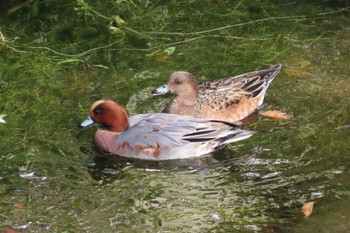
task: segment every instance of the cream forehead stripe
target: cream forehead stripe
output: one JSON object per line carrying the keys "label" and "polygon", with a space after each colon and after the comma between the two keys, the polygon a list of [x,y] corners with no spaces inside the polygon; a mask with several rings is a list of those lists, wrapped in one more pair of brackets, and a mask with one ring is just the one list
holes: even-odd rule
{"label": "cream forehead stripe", "polygon": [[91,112],[99,105],[108,102],[105,100],[99,100],[94,103],[93,104],[90,109],[90,113]]}

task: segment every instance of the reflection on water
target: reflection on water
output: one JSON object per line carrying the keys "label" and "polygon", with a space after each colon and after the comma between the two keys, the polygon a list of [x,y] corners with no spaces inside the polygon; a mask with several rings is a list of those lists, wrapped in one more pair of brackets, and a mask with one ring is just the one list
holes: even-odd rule
{"label": "reflection on water", "polygon": [[[126,219],[131,224],[137,224],[132,219],[137,215],[142,221],[142,226],[133,225],[133,230],[152,229],[157,229],[161,231],[171,231],[182,230],[195,231],[218,230],[222,231],[243,230],[278,232],[278,224],[291,222],[291,218],[302,219],[300,208],[302,204],[310,200],[318,200],[323,197],[334,187],[333,180],[343,173],[344,167],[316,172],[300,172],[298,168],[305,168],[304,153],[293,159],[279,159],[270,149],[254,148],[246,153],[246,155],[238,157],[232,154],[232,150],[226,150],[196,159],[159,162],[152,162],[111,157],[107,158],[94,157],[95,164],[90,164],[90,174],[96,179],[102,179],[111,184],[105,187],[117,196],[122,193],[132,208],[131,212],[116,215],[109,218],[112,229],[123,229]],[[101,213],[108,217],[115,206],[107,205]],[[128,183],[131,178],[134,188],[130,188]],[[130,190],[120,191],[125,188]]]}

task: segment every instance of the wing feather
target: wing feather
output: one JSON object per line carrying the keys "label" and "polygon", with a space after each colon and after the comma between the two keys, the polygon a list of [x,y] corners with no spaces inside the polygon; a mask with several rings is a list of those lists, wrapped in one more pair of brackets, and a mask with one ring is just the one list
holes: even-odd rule
{"label": "wing feather", "polygon": [[118,138],[118,143],[128,142],[132,146],[141,145],[141,146],[153,148],[159,145],[166,145],[170,147],[184,145],[193,142],[206,142],[215,139],[226,127],[215,127],[205,123],[212,121],[209,119],[200,118],[189,116],[182,116],[171,114],[165,114],[160,113],[156,114],[144,114],[141,121],[139,116],[136,122],[136,118],[131,120],[136,123],[127,129],[128,130],[120,134]]}

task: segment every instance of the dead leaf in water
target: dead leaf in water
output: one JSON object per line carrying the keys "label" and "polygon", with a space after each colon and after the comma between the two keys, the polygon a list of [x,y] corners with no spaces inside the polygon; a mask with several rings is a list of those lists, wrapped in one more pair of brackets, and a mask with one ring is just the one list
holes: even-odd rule
{"label": "dead leaf in water", "polygon": [[169,56],[165,55],[159,55],[161,56],[156,56],[155,59],[156,61],[163,62],[167,61],[169,58]]}
{"label": "dead leaf in water", "polygon": [[20,209],[24,209],[25,208],[24,204],[18,203],[17,203],[13,205],[15,207],[13,208]]}
{"label": "dead leaf in water", "polygon": [[316,202],[313,201],[312,201],[305,203],[302,207],[302,211],[304,214],[306,218],[310,216],[312,212],[314,203]]}
{"label": "dead leaf in water", "polygon": [[289,115],[283,112],[276,110],[268,110],[270,111],[260,112],[259,111],[259,115],[263,116],[264,117],[276,120],[290,120],[292,117]]}
{"label": "dead leaf in water", "polygon": [[17,231],[11,228],[7,227],[5,228],[4,228],[1,230],[5,233],[19,233],[19,231]]}

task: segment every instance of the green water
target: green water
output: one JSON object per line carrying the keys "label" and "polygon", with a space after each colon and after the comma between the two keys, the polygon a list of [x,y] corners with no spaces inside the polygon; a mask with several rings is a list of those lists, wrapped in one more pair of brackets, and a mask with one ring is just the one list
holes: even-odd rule
{"label": "green water", "polygon": [[[349,102],[350,80],[350,10],[348,1],[311,1],[307,3],[280,1],[87,1],[34,1],[7,15],[19,2],[1,3],[0,46],[0,114],[6,114],[7,124],[0,124],[0,230],[27,226],[23,232],[350,232],[350,203],[349,157],[350,153],[350,106]],[[272,121],[254,115],[244,128],[260,132],[251,138],[199,159],[157,163],[122,159],[97,150],[91,143],[96,127],[80,130],[79,123],[86,118],[90,105],[96,100],[106,98],[116,100],[125,106],[131,115],[146,112],[159,112],[172,96],[152,97],[150,91],[166,82],[170,74],[176,70],[187,70],[203,81],[226,77],[259,69],[263,66],[282,62],[284,68],[271,85],[265,99],[266,109],[277,109],[293,116],[292,121]],[[302,204],[316,199],[312,214],[306,219],[301,212]],[[35,176],[20,177],[33,171]]]}

